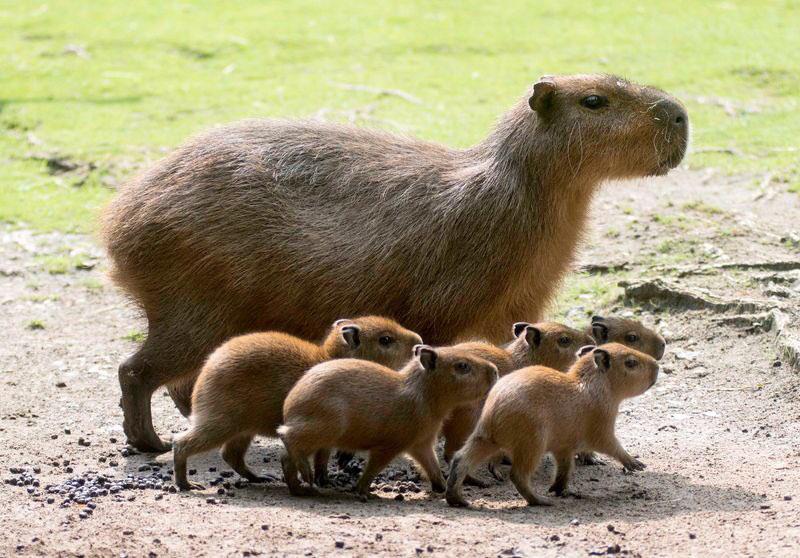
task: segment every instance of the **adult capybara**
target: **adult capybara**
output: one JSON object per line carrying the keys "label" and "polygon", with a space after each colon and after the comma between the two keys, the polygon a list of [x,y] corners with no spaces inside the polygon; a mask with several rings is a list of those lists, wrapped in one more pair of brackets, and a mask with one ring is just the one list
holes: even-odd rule
{"label": "adult capybara", "polygon": [[148,321],[148,336],[142,347],[119,367],[125,431],[130,443],[143,450],[167,450],[152,428],[149,397],[158,386],[167,384],[182,413],[189,413],[192,382],[209,351],[229,337],[251,331],[279,330],[308,339],[321,338],[327,324],[340,317],[373,314],[390,316],[420,334],[426,343],[443,344],[471,335],[501,342],[508,324],[520,319],[539,320],[572,258],[584,226],[593,192],[603,180],[665,174],[682,160],[688,141],[688,116],[680,103],[664,92],[607,75],[545,76],[504,116],[486,139],[464,150],[383,132],[314,121],[252,120],[216,128],[190,141],[129,183],[106,209],[103,234],[116,282],[140,305]]}

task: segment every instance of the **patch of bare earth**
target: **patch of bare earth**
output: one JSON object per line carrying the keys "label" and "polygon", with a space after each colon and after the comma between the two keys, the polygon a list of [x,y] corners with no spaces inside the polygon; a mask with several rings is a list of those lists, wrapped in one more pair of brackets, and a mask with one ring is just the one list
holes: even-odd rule
{"label": "patch of bare earth", "polygon": [[[608,185],[593,203],[593,228],[580,262],[584,272],[575,279],[606,287],[626,282],[617,301],[587,291],[566,314],[577,323],[592,313],[633,312],[664,331],[670,343],[660,379],[648,394],[624,404],[617,428],[622,442],[649,467],[641,473],[625,475],[618,464],[577,468],[572,487],[581,497],[558,500],[553,508],[528,508],[509,484],[466,490],[472,509],[451,509],[411,472],[407,462],[399,460],[375,488],[380,500],[361,505],[350,493],[332,490],[316,499],[292,499],[281,482],[259,486],[237,483],[216,452],[189,462],[206,491],[183,494],[170,492],[170,455],[133,455],[125,449],[116,373],[117,364],[133,351],[144,322],[103,277],[103,257],[90,238],[0,228],[0,476],[9,482],[0,486],[0,555],[309,555],[468,555],[495,556],[606,555],[792,555],[800,546],[800,401],[796,358],[800,284],[799,197],[783,193],[760,195],[756,180],[682,171],[663,179]],[[153,398],[158,431],[178,433],[187,426],[161,390]],[[249,453],[250,463],[279,477],[279,443],[262,439]],[[546,462],[537,475],[535,486],[543,492],[553,468]]]}

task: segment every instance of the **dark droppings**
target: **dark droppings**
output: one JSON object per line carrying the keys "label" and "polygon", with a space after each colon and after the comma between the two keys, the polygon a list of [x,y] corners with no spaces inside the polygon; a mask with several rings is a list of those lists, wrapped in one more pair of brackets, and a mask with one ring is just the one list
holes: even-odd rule
{"label": "dark droppings", "polygon": [[156,500],[162,499],[165,493],[177,493],[170,474],[152,471],[147,475],[128,474],[122,477],[100,473],[96,471],[88,471],[55,484],[48,484],[41,488],[40,480],[36,476],[35,472],[41,469],[37,467],[30,471],[16,467],[10,469],[12,476],[5,478],[4,483],[13,486],[24,488],[31,497],[38,498],[44,497],[42,501],[50,505],[58,504],[62,508],[71,508],[79,510],[79,518],[87,520],[102,503],[130,501],[135,500],[135,492],[149,490],[158,491],[155,496]]}

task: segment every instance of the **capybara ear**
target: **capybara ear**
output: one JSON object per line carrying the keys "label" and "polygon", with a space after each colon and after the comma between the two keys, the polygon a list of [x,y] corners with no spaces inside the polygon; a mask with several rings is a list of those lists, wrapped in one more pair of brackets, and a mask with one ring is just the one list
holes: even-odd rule
{"label": "capybara ear", "polygon": [[591,323],[594,324],[600,322],[604,322],[605,320],[605,318],[601,316],[595,315],[591,317]]}
{"label": "capybara ear", "polygon": [[432,371],[435,369],[438,356],[436,352],[432,347],[425,345],[418,345],[419,349],[414,351],[418,357],[420,362],[425,370]]}
{"label": "capybara ear", "polygon": [[345,323],[351,322],[351,320],[349,319],[337,319],[333,324],[334,327],[337,327]]}
{"label": "capybara ear", "polygon": [[553,93],[557,88],[552,76],[542,76],[534,85],[532,93],[528,101],[530,108],[539,114],[544,114],[549,108],[552,102]]}
{"label": "capybara ear", "polygon": [[595,363],[602,372],[606,372],[610,369],[611,361],[610,353],[604,349],[600,348],[595,348],[593,352],[593,356]]}
{"label": "capybara ear", "polygon": [[579,349],[576,354],[578,358],[582,357],[587,354],[593,351],[596,347],[593,345],[586,345],[579,348]]}
{"label": "capybara ear", "polygon": [[525,331],[526,339],[529,346],[533,347],[537,347],[540,345],[542,336],[541,330],[533,326],[528,326]]}
{"label": "capybara ear", "polygon": [[592,322],[592,335],[599,344],[607,342],[608,338],[608,327],[604,323],[598,322]]}
{"label": "capybara ear", "polygon": [[513,324],[513,337],[518,338],[523,331],[528,327],[533,325],[527,322],[518,322]]}
{"label": "capybara ear", "polygon": [[360,328],[355,325],[349,325],[342,328],[341,331],[342,337],[347,344],[351,349],[357,349],[360,345]]}

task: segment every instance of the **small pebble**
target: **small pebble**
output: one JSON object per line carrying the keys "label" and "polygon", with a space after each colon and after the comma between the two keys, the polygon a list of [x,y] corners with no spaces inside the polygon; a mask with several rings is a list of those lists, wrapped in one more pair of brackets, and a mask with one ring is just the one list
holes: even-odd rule
{"label": "small pebble", "polygon": [[343,549],[345,545],[346,544],[342,541],[336,541],[335,544],[335,548],[339,549]]}

